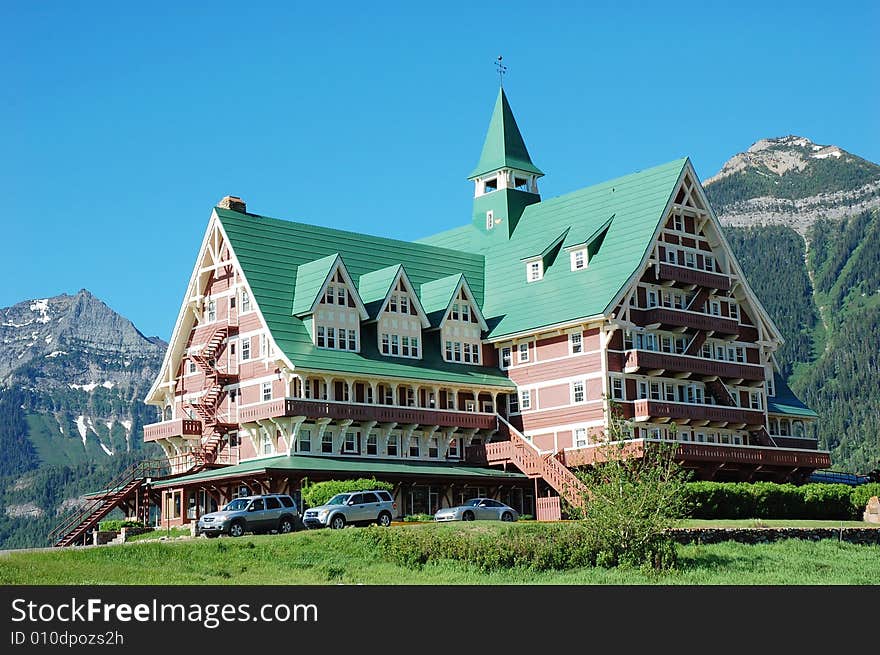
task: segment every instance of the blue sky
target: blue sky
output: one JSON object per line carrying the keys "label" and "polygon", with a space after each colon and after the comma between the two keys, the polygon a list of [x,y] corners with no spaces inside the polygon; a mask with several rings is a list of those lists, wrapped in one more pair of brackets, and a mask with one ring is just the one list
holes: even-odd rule
{"label": "blue sky", "polygon": [[688,154],[703,180],[717,172],[726,159],[762,138],[796,133],[880,163],[880,2],[686,2],[322,3],[284,2],[138,3],[0,2],[4,38],[0,44],[0,174],[3,210],[0,305],[87,288],[149,335],[169,339],[211,208],[225,195],[240,195],[256,213],[410,240],[468,222],[473,190],[465,178],[477,160],[499,84],[493,61],[501,53],[508,68],[504,86],[534,162],[547,174],[541,185],[545,199]]}

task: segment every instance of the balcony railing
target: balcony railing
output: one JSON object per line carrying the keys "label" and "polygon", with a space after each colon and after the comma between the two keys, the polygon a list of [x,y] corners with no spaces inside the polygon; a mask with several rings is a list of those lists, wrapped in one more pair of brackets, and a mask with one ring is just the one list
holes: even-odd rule
{"label": "balcony railing", "polygon": [[144,441],[148,442],[176,437],[199,439],[202,434],[202,421],[193,419],[172,419],[174,420],[165,421],[144,426]]}
{"label": "balcony railing", "polygon": [[632,320],[639,325],[659,324],[665,327],[685,327],[700,330],[710,330],[723,334],[738,334],[739,326],[736,320],[720,316],[663,307],[655,307],[647,309],[631,308],[630,313]]}
{"label": "balcony railing", "polygon": [[[826,468],[830,466],[830,456],[829,452],[805,449],[682,442],[674,442],[639,439],[626,441],[627,457],[642,457],[645,447],[650,447],[652,443],[675,443],[677,450],[676,456],[680,461],[694,463],[699,462],[741,464],[767,466],[784,466],[796,468]],[[564,450],[564,463],[571,467],[587,465],[606,459],[602,445],[592,445],[584,448],[573,448]]]}
{"label": "balcony railing", "polygon": [[637,350],[630,350],[625,353],[624,368],[626,372],[634,372],[640,369],[647,370],[656,370],[660,369],[676,372],[691,372],[699,375],[716,376],[723,378],[756,381],[763,380],[765,375],[764,367],[757,365],[720,361],[688,356],[653,351]]}
{"label": "balcony railing", "polygon": [[401,424],[436,425],[442,427],[452,427],[486,429],[493,429],[497,427],[495,414],[415,408],[381,405],[359,404],[287,398],[281,398],[239,409],[239,422],[244,423],[270,418],[296,416],[304,416],[309,419],[328,418],[335,420],[374,421],[381,423],[395,422]]}
{"label": "balcony railing", "polygon": [[728,276],[722,274],[684,267],[667,263],[660,263],[658,269],[657,276],[661,279],[670,280],[687,284],[695,284],[699,286],[718,289],[726,291],[730,289],[730,280]]}
{"label": "balcony railing", "polygon": [[633,415],[636,420],[646,420],[652,417],[659,417],[680,420],[706,420],[711,422],[740,423],[748,425],[762,425],[764,421],[764,411],[745,408],[698,404],[680,403],[642,399],[633,401]]}

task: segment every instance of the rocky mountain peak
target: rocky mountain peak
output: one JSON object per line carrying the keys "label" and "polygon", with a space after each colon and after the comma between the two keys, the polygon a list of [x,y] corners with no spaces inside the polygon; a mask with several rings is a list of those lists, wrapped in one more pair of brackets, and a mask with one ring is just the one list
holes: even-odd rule
{"label": "rocky mountain peak", "polygon": [[[27,378],[78,384],[131,382],[133,378],[140,378],[144,372],[133,369],[136,361],[161,359],[166,345],[161,340],[147,338],[127,319],[117,313],[85,288],[76,293],[28,300],[0,310],[0,384],[7,383],[18,373],[25,373]],[[93,377],[104,377],[100,380],[86,379]]]}

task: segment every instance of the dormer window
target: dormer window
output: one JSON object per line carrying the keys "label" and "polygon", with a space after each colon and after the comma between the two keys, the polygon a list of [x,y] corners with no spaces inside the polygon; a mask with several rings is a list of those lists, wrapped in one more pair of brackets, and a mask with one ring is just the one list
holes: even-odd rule
{"label": "dormer window", "polygon": [[571,264],[571,270],[574,271],[586,268],[587,262],[586,249],[579,249],[572,252],[570,256]]}
{"label": "dormer window", "polygon": [[486,229],[489,230],[493,229],[494,225],[494,212],[490,210],[486,212]]}
{"label": "dormer window", "polygon": [[539,260],[527,263],[527,281],[530,282],[541,280],[543,276],[543,262]]}

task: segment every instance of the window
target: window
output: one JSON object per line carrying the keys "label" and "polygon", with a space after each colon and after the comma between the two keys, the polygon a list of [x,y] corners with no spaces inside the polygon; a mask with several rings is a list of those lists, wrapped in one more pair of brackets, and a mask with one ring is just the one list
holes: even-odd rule
{"label": "window", "polygon": [[583,352],[582,333],[578,332],[569,335],[569,339],[570,349],[571,354],[579,354]]}
{"label": "window", "polygon": [[399,335],[395,334],[391,334],[391,355],[399,355]]}
{"label": "window", "polygon": [[415,389],[412,387],[406,387],[406,405],[410,407],[416,407],[415,394]]}
{"label": "window", "polygon": [[268,340],[266,334],[260,334],[260,357],[266,357],[268,350]]}
{"label": "window", "polygon": [[333,453],[333,437],[331,432],[327,431],[322,435],[321,444],[321,453]]}
{"label": "window", "polygon": [[772,397],[776,395],[775,392],[775,381],[773,377],[771,377],[766,380],[767,386],[767,395]]}
{"label": "window", "polygon": [[358,436],[356,432],[346,432],[345,436],[344,445],[344,452],[351,453],[357,452],[357,436]]}
{"label": "window", "polygon": [[325,304],[334,304],[335,296],[335,290],[332,284],[327,287],[325,294]]}
{"label": "window", "polygon": [[470,322],[470,304],[466,302],[461,305],[461,320],[464,322]]}
{"label": "window", "polygon": [[309,429],[301,429],[299,433],[299,452],[311,452],[311,434]]}
{"label": "window", "polygon": [[651,400],[661,400],[660,386],[660,382],[650,382],[650,396]]}
{"label": "window", "polygon": [[348,349],[353,351],[357,349],[357,331],[352,329],[348,331]]}
{"label": "window", "polygon": [[420,446],[419,439],[415,437],[410,438],[409,451],[409,457],[420,457]]}
{"label": "window", "polygon": [[472,359],[474,364],[480,364],[480,344],[472,344]]}
{"label": "window", "polygon": [[497,178],[493,178],[488,180],[484,181],[484,193],[489,193],[497,190]]}
{"label": "window", "polygon": [[762,409],[762,396],[760,392],[750,392],[750,409]]}
{"label": "window", "polygon": [[715,266],[714,257],[708,255],[704,255],[704,269],[710,272],[714,272]]}
{"label": "window", "polygon": [[399,309],[401,313],[408,314],[409,312],[409,303],[408,296],[402,294],[399,299]]}
{"label": "window", "polygon": [[246,361],[251,359],[250,351],[250,337],[242,338],[241,347],[241,361]]}
{"label": "window", "polygon": [[621,400],[625,399],[624,394],[624,388],[623,379],[615,377],[611,379],[612,397],[614,399]]}
{"label": "window", "polygon": [[338,328],[338,343],[339,349],[343,350],[346,349],[347,343],[347,333],[348,331],[344,328]]}
{"label": "window", "polygon": [[334,327],[327,327],[327,347],[335,349],[336,347],[336,335]]}
{"label": "window", "polygon": [[469,363],[471,362],[471,344],[467,343],[463,343],[463,358],[464,362]]}
{"label": "window", "polygon": [[486,229],[488,230],[493,229],[494,225],[494,215],[492,210],[486,212]]}
{"label": "window", "polygon": [[437,437],[432,437],[428,443],[428,458],[437,458],[439,455],[439,446]]}
{"label": "window", "polygon": [[720,301],[710,301],[710,310],[712,315],[716,316],[720,316]]}
{"label": "window", "polygon": [[388,456],[398,456],[398,435],[389,435],[386,450]]}
{"label": "window", "polygon": [[456,438],[452,438],[449,442],[447,456],[453,458],[459,458],[459,440]]}
{"label": "window", "polygon": [[511,350],[508,346],[501,349],[500,368],[503,370],[509,368],[511,365]]}
{"label": "window", "polygon": [[416,358],[420,357],[419,344],[419,337],[411,337],[411,356]]}
{"label": "window", "polygon": [[739,313],[738,304],[732,300],[729,304],[729,314],[732,319],[739,320]]}
{"label": "window", "polygon": [[261,397],[263,402],[268,401],[272,399],[272,382],[263,382],[261,386]]}
{"label": "window", "polygon": [[585,401],[584,382],[582,381],[577,381],[572,383],[572,401],[575,403],[581,403]]}
{"label": "window", "polygon": [[250,311],[251,307],[250,304],[250,300],[249,293],[243,289],[241,292],[241,311],[244,312]]}
{"label": "window", "polygon": [[381,352],[386,355],[390,353],[390,338],[388,334],[381,334]]}
{"label": "window", "polygon": [[446,341],[445,344],[445,359],[448,361],[452,361],[452,342],[450,341]]}
{"label": "window", "polygon": [[696,268],[696,263],[695,255],[693,252],[685,251],[685,266],[691,268]]}
{"label": "window", "polygon": [[459,303],[453,303],[451,311],[451,317],[450,315],[451,320],[459,320],[460,308]]}
{"label": "window", "polygon": [[675,402],[676,398],[676,390],[675,385],[671,384],[664,384],[665,398],[666,402]]}
{"label": "window", "polygon": [[461,349],[462,344],[459,342],[453,342],[453,357],[454,361],[459,362],[462,360],[462,356]]}
{"label": "window", "polygon": [[520,343],[518,346],[518,362],[520,363],[529,362],[529,343]]}
{"label": "window", "polygon": [[684,231],[683,215],[674,215],[673,220],[673,230],[680,232]]}
{"label": "window", "polygon": [[574,432],[574,447],[583,447],[587,445],[587,437],[585,428],[576,428]]}
{"label": "window", "polygon": [[207,321],[211,322],[216,320],[216,300],[209,300],[208,305],[208,312]]}
{"label": "window", "polygon": [[403,336],[401,343],[401,354],[406,357],[410,356],[410,344],[408,336]]}
{"label": "window", "polygon": [[322,326],[318,326],[316,332],[316,343],[318,347],[325,347],[326,343],[325,338],[325,328]]}
{"label": "window", "polygon": [[392,294],[389,301],[389,311],[397,313],[398,309],[398,294]]}
{"label": "window", "polygon": [[658,301],[657,292],[654,290],[647,290],[647,307],[652,308],[658,306]]}
{"label": "window", "polygon": [[570,258],[571,262],[571,269],[572,271],[584,269],[586,266],[586,259],[585,250],[580,249],[572,252]]}
{"label": "window", "polygon": [[375,455],[378,453],[377,444],[377,436],[373,434],[368,436],[366,444],[366,455]]}
{"label": "window", "polygon": [[524,390],[520,392],[520,406],[522,410],[527,410],[531,408],[531,396],[530,391]]}
{"label": "window", "polygon": [[527,263],[527,281],[529,282],[536,281],[541,279],[543,274],[543,265],[541,261],[536,261]]}
{"label": "window", "polygon": [[273,454],[275,450],[270,434],[265,430],[261,430],[261,453],[265,455],[268,454]]}
{"label": "window", "polygon": [[197,369],[196,364],[194,360],[190,359],[188,362],[188,370],[190,374],[195,373],[196,373]]}
{"label": "window", "polygon": [[666,252],[666,256],[667,262],[672,264],[677,265],[678,262],[677,257],[677,250],[672,249],[667,246]]}
{"label": "window", "polygon": [[524,178],[514,177],[514,189],[522,191],[528,191],[528,179]]}
{"label": "window", "polygon": [[346,288],[343,286],[338,286],[336,290],[337,294],[337,304],[343,306],[347,305],[347,299]]}
{"label": "window", "polygon": [[508,394],[508,413],[516,413],[519,411],[518,398],[517,394]]}

